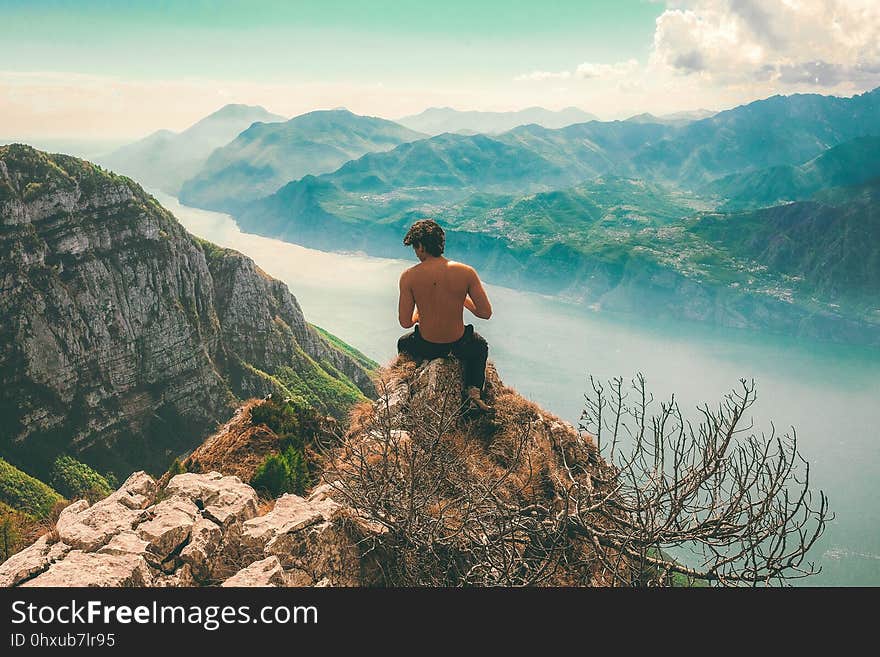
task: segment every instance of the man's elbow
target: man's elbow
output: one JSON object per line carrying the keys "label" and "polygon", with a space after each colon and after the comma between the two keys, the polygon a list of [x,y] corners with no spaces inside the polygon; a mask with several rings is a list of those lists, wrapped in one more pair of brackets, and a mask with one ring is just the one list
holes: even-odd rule
{"label": "man's elbow", "polygon": [[487,320],[491,318],[492,314],[492,308],[491,307],[484,309],[477,309],[481,312],[476,313],[477,317],[481,319]]}
{"label": "man's elbow", "polygon": [[402,317],[399,317],[399,323],[401,327],[405,329],[409,329],[413,327],[415,323],[411,319],[406,319]]}

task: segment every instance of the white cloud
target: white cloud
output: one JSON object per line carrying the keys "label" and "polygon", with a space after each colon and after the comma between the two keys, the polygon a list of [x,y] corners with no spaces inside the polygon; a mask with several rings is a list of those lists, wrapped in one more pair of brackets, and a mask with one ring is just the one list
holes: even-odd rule
{"label": "white cloud", "polygon": [[532,81],[565,80],[572,78],[589,79],[615,79],[630,76],[639,70],[639,65],[637,59],[630,59],[625,61],[609,64],[585,62],[576,67],[575,72],[565,71],[554,72],[542,71],[536,71],[516,76],[514,81]]}
{"label": "white cloud", "polygon": [[601,64],[586,62],[579,65],[575,71],[575,75],[580,78],[586,79],[601,78],[612,78],[625,77],[633,74],[637,72],[639,68],[637,60],[633,59],[612,64]]}
{"label": "white cloud", "polygon": [[765,83],[834,87],[846,82],[860,88],[880,83],[880,3],[875,0],[686,0],[669,4],[665,12],[657,19],[650,65],[654,68],[666,68],[681,74],[696,75],[722,84]]}
{"label": "white cloud", "polygon": [[562,80],[569,79],[572,74],[568,71],[552,72],[544,71],[534,71],[530,73],[519,75],[514,78],[515,81],[534,81],[557,80]]}

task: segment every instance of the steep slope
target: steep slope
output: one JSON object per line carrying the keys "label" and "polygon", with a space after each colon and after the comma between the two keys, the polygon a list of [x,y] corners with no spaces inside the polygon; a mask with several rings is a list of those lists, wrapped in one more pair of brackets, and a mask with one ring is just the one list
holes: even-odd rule
{"label": "steep slope", "polygon": [[727,174],[805,162],[831,147],[861,136],[880,135],[880,88],[848,98],[810,94],[797,94],[790,96],[775,96],[719,113],[709,118],[691,123],[679,129],[674,136],[646,147],[633,161],[635,168],[645,176],[697,186]]}
{"label": "steep slope", "polygon": [[799,295],[838,305],[843,304],[857,308],[880,323],[880,249],[880,178],[871,183],[850,190],[849,198],[829,204],[811,201],[797,202],[750,212],[725,215],[707,215],[692,224],[689,230],[705,239],[722,246],[726,252],[772,271],[786,272]]}
{"label": "steep slope", "polygon": [[549,128],[559,128],[573,124],[596,120],[596,116],[574,107],[569,107],[555,112],[537,106],[517,111],[503,112],[462,111],[447,107],[439,108],[428,108],[419,114],[399,118],[397,122],[414,130],[433,135],[449,132],[457,132],[495,134],[500,133],[521,125],[536,124]]}
{"label": "steep slope", "polygon": [[228,417],[241,398],[273,392],[304,398],[324,412],[340,415],[373,387],[362,364],[330,343],[306,322],[298,303],[284,284],[267,276],[248,257],[192,238],[169,212],[131,180],[72,157],[47,154],[24,145],[0,147],[0,313],[4,317],[0,337],[0,455],[41,478],[56,454],[67,451],[101,471],[164,470],[171,458],[193,444]]}
{"label": "steep slope", "polygon": [[419,139],[426,136],[387,120],[353,114],[345,109],[311,112],[280,123],[257,123],[241,133],[231,142],[213,152],[199,172],[181,186],[180,200],[188,205],[224,211],[235,212],[252,200],[273,193],[286,183],[309,174],[319,174],[333,171],[346,162],[370,152],[388,150],[402,143]]}
{"label": "steep slope", "polygon": [[158,188],[167,193],[177,195],[183,182],[197,173],[213,150],[226,144],[242,131],[257,121],[268,122],[281,121],[285,118],[271,113],[261,107],[230,104],[204,118],[180,133],[164,130],[157,131],[143,139],[120,148],[105,156],[95,159],[99,164],[133,178],[142,185]]}
{"label": "steep slope", "polygon": [[502,142],[523,147],[539,155],[571,174],[576,181],[603,173],[638,174],[631,166],[631,160],[642,150],[675,134],[674,127],[653,123],[639,123],[623,121],[600,122],[592,121],[555,130],[551,130],[535,125],[527,125],[512,130],[497,137]]}
{"label": "steep slope", "polygon": [[857,185],[880,176],[880,137],[861,137],[830,148],[815,158],[799,166],[780,166],[747,173],[729,175],[714,181],[699,191],[718,198],[721,210],[738,210],[765,207],[791,201],[808,199],[821,190],[827,188]]}
{"label": "steep slope", "polygon": [[[45,536],[0,566],[0,586],[224,586],[553,585],[605,586],[614,581],[587,538],[573,530],[562,535],[540,521],[544,514],[559,514],[573,481],[598,499],[613,492],[603,477],[610,472],[590,437],[533,404],[502,383],[491,363],[487,370],[487,394],[498,412],[491,420],[466,418],[449,399],[461,399],[461,373],[457,362],[439,358],[420,365],[404,361],[383,372],[385,394],[374,404],[362,404],[353,413],[352,428],[327,456],[322,482],[305,497],[285,493],[269,505],[261,504],[255,491],[233,473],[239,465],[219,459],[221,450],[246,448],[248,440],[271,443],[272,436],[255,436],[245,419],[253,404],[198,449],[215,470],[183,473],[157,483],[143,472],[131,475],[117,492],[91,506],[82,501],[67,507],[59,518],[55,537]],[[496,555],[485,544],[504,535],[508,569],[481,566],[497,564]],[[616,567],[620,576],[636,581],[642,575],[629,558],[620,558]],[[437,409],[443,432],[442,440],[433,440],[425,404]],[[538,536],[554,546],[554,552],[533,548],[528,539]],[[423,531],[431,533],[429,549],[419,550]],[[360,487],[377,486],[372,496]]]}

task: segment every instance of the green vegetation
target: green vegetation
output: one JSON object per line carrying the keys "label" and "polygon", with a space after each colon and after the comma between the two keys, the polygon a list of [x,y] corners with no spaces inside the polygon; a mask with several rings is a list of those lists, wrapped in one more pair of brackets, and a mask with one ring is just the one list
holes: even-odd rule
{"label": "green vegetation", "polygon": [[25,547],[30,536],[39,523],[35,517],[26,513],[17,510],[4,503],[0,502],[0,563]]}
{"label": "green vegetation", "polygon": [[79,498],[85,498],[92,503],[109,495],[114,489],[109,480],[89,466],[67,455],[60,455],[55,460],[50,473],[50,483],[52,487],[68,499]]}
{"label": "green vegetation", "polygon": [[180,195],[182,203],[226,211],[235,211],[254,199],[273,193],[286,183],[310,174],[319,174],[333,171],[346,162],[373,151],[382,151],[425,136],[388,120],[355,115],[345,110],[331,110],[307,113],[284,122],[257,123],[244,130],[232,141],[213,152],[198,173],[182,185]]}
{"label": "green vegetation", "polygon": [[809,199],[822,190],[859,185],[880,176],[880,137],[860,137],[829,149],[813,159],[799,166],[787,165],[728,175],[705,186],[700,192],[718,199],[719,209],[729,211],[767,207],[793,201]]}
{"label": "green vegetation", "polygon": [[183,474],[187,472],[187,469],[181,461],[176,457],[172,462],[167,471],[168,477],[173,477],[179,474]]}
{"label": "green vegetation", "polygon": [[225,255],[230,250],[219,246],[207,240],[194,236],[193,237],[194,241],[202,248],[209,266],[222,260]]}
{"label": "green vegetation", "polygon": [[250,483],[255,490],[273,497],[277,497],[285,493],[302,494],[311,485],[305,458],[301,452],[289,445],[282,453],[269,455],[258,468]]}
{"label": "green vegetation", "polygon": [[50,512],[54,504],[62,499],[62,496],[44,483],[35,478],[28,475],[0,457],[0,502],[37,518],[45,518]]}
{"label": "green vegetation", "polygon": [[355,348],[317,325],[311,324],[312,327],[333,347],[349,356],[365,369],[369,371],[373,371],[377,370],[379,366],[377,362],[371,359]]}
{"label": "green vegetation", "polygon": [[307,446],[313,441],[320,430],[322,418],[312,407],[298,400],[282,399],[274,396],[251,409],[251,422],[255,425],[263,424],[273,431],[279,438],[279,453],[268,455],[255,473],[251,483],[254,488],[275,497],[286,492],[301,494],[312,484],[307,460],[305,456]]}
{"label": "green vegetation", "polygon": [[251,409],[251,422],[255,425],[264,424],[279,437],[280,452],[290,446],[301,451],[308,443],[312,441],[320,430],[321,416],[310,406],[296,399],[283,399],[273,396]]}

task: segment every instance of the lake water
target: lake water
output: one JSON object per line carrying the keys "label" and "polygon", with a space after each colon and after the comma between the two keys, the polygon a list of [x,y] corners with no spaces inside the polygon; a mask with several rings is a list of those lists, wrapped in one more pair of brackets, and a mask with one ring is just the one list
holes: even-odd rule
{"label": "lake water", "polygon": [[[756,379],[759,401],[751,408],[756,430],[769,432],[771,420],[783,432],[795,426],[802,455],[810,462],[813,486],[827,492],[835,518],[809,556],[822,565],[823,573],[802,582],[815,585],[880,585],[880,499],[876,487],[880,473],[880,350],[833,346],[685,324],[660,324],[611,316],[550,297],[487,285],[494,311],[491,321],[468,318],[490,343],[490,354],[505,384],[577,426],[589,374],[601,379],[619,376],[630,378],[641,370],[656,398],[667,398],[673,392],[685,411],[705,402],[714,405],[743,378]],[[397,281],[401,270],[415,261],[328,253],[241,232],[229,215],[181,206],[174,197],[154,191],[155,196],[195,235],[251,256],[266,272],[288,284],[310,321],[328,330],[383,364],[394,357],[397,337],[404,331],[397,325]],[[454,245],[449,245],[449,257],[455,258]],[[410,255],[401,245],[401,258]]]}

